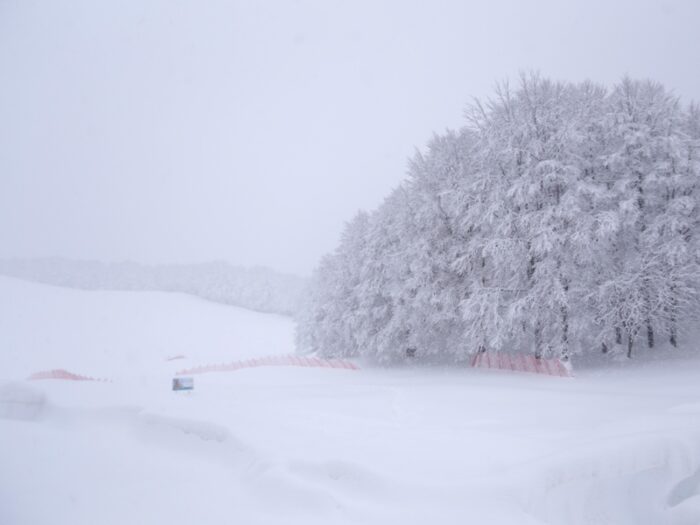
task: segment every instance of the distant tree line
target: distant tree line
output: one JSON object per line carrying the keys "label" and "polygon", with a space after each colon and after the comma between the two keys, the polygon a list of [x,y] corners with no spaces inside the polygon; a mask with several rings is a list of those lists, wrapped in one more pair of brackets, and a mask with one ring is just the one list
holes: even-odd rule
{"label": "distant tree line", "polygon": [[59,286],[90,290],[121,290],[182,292],[216,302],[238,306],[257,311],[290,315],[295,312],[306,281],[299,277],[279,273],[264,267],[244,268],[221,262],[189,264],[145,265],[132,262],[106,263],[94,261],[80,261],[58,258],[42,258],[38,259],[12,259],[0,260],[0,274],[12,276]]}
{"label": "distant tree line", "polygon": [[516,89],[502,83],[488,102],[475,102],[467,109],[465,127],[432,138],[425,151],[414,154],[406,178],[373,213],[360,212],[346,227],[336,250],[322,259],[312,278],[307,297],[298,314],[297,344],[300,350],[328,356],[361,356],[382,361],[416,358],[461,361],[476,352],[497,350],[527,352],[566,359],[575,354],[594,352],[633,355],[636,348],[678,344],[679,337],[698,317],[700,273],[698,243],[700,152],[700,112],[695,105],[685,106],[659,83],[624,79],[610,90],[592,83],[558,83],[531,74],[522,76]]}

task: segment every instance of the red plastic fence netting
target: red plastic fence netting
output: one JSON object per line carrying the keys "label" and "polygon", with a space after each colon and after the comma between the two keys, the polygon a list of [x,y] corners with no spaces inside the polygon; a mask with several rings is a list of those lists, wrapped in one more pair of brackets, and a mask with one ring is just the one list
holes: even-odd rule
{"label": "red plastic fence netting", "polygon": [[289,366],[330,368],[340,369],[357,370],[360,368],[350,361],[339,359],[324,359],[313,357],[309,357],[290,355],[284,355],[280,356],[274,356],[237,361],[229,363],[198,366],[177,372],[176,375],[188,375],[212,372],[231,371],[247,368],[266,366]]}
{"label": "red plastic fence netting", "polygon": [[101,381],[106,382],[110,380],[76,374],[63,369],[54,369],[52,370],[42,371],[31,374],[27,379],[32,380],[58,379],[62,380],[83,381]]}
{"label": "red plastic fence netting", "polygon": [[572,377],[571,370],[561,360],[554,358],[547,359],[543,358],[537,358],[532,355],[514,354],[510,354],[502,352],[482,352],[474,355],[471,361],[471,366],[475,368],[485,368],[507,370],[540,374],[563,377]]}

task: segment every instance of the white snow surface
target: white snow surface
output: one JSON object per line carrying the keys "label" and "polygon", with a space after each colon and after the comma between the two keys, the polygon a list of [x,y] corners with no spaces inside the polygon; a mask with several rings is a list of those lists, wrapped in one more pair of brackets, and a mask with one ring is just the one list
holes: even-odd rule
{"label": "white snow surface", "polygon": [[[262,524],[277,523],[458,524],[700,524],[700,359],[686,357],[607,370],[582,370],[573,380],[478,369],[419,368],[342,370],[322,368],[264,367],[195,376],[195,390],[189,394],[171,392],[170,381],[177,369],[293,351],[293,323],[285,318],[212,303],[184,295],[153,292],[87,292],[0,278],[0,524]],[[53,368],[113,380],[109,382],[24,380],[29,373]],[[181,353],[186,359],[164,360]]]}

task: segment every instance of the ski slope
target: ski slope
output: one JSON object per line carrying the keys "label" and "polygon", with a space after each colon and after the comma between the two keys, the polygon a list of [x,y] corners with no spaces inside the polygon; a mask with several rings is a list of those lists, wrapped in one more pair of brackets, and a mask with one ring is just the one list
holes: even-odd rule
{"label": "ski slope", "polygon": [[[189,395],[170,392],[172,375],[181,368],[293,352],[293,323],[287,318],[215,304],[184,295],[163,293],[76,291],[0,277],[0,524],[259,524],[427,524],[700,524],[700,360],[688,357],[605,370],[581,370],[571,379],[472,369],[416,369],[262,367],[195,376],[195,391]],[[30,373],[60,367],[79,374],[108,378],[111,382],[24,380]]]}

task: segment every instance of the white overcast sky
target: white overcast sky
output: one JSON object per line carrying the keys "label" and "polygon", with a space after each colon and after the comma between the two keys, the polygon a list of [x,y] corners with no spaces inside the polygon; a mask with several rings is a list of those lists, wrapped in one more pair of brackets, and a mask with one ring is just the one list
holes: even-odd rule
{"label": "white overcast sky", "polygon": [[334,248],[343,224],[359,209],[373,209],[404,176],[408,157],[437,131],[461,126],[464,107],[472,96],[488,96],[494,82],[533,68],[554,79],[615,82],[623,75],[658,79],[687,101],[700,99],[700,0],[474,1],[282,1],[128,0],[116,1],[0,0],[0,257],[62,256],[110,261],[191,262],[219,259],[245,265],[257,264],[308,275],[322,254]]}

